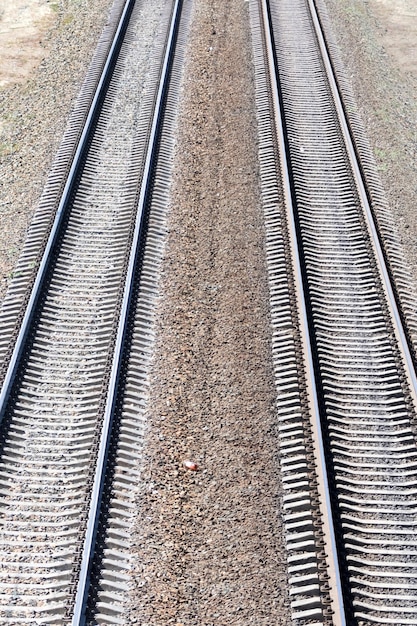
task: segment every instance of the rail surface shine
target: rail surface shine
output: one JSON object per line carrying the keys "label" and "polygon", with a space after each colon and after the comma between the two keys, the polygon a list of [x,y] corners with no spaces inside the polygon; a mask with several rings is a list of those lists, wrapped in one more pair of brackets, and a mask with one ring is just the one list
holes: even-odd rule
{"label": "rail surface shine", "polygon": [[[313,0],[266,0],[251,6],[257,74],[258,115],[261,134],[260,158],[267,231],[277,390],[289,570],[293,620],[298,624],[415,624],[417,620],[415,547],[416,539],[417,450],[415,438],[416,390],[414,366],[383,257],[381,244],[368,202],[368,196],[350,135]],[[326,460],[326,476],[322,474],[321,449],[315,431],[315,393],[318,399]],[[336,533],[326,532],[327,517],[332,516]],[[290,221],[296,223],[296,254]],[[297,276],[297,254],[301,259],[302,276]],[[266,51],[269,37],[273,43],[273,53]],[[328,481],[329,493],[319,488]],[[302,289],[306,309],[298,295]],[[310,341],[314,367],[310,366]],[[286,135],[280,140],[280,126]],[[308,329],[302,319],[308,317]]]}

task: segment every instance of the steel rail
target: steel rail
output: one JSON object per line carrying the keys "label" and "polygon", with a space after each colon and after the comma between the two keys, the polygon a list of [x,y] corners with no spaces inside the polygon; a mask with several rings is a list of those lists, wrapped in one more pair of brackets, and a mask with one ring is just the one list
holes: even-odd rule
{"label": "steel rail", "polygon": [[67,179],[36,277],[13,351],[0,394],[0,424],[4,417],[8,401],[24,350],[34,316],[43,288],[46,276],[49,269],[54,250],[60,234],[62,225],[70,203],[70,198],[75,186],[77,177],[99,109],[115,64],[129,19],[136,0],[126,0],[114,38],[88,113],[85,124],[76,149]]}
{"label": "steel rail", "polygon": [[315,371],[312,350],[300,253],[301,244],[298,239],[292,195],[292,187],[287,150],[284,133],[283,114],[276,67],[270,14],[267,0],[260,0],[261,4],[270,85],[273,105],[274,119],[278,142],[284,201],[290,240],[293,269],[295,274],[295,286],[303,349],[310,410],[312,421],[312,429],[317,457],[318,473],[318,488],[323,508],[323,526],[324,538],[326,545],[330,592],[334,614],[332,618],[335,626],[346,626],[346,621],[336,539],[331,512],[331,503],[322,433]]}
{"label": "steel rail", "polygon": [[72,626],[82,626],[86,620],[86,606],[90,581],[90,575],[93,558],[102,497],[103,491],[112,421],[118,392],[119,377],[122,361],[125,338],[130,312],[137,260],[143,235],[143,227],[145,211],[152,185],[153,175],[158,148],[158,142],[163,116],[164,103],[169,83],[170,75],[181,14],[182,0],[175,0],[172,11],[171,21],[155,104],[144,169],[137,207],[135,228],[130,252],[129,261],[121,308],[108,390],[92,491],[81,564],[72,620]]}
{"label": "steel rail", "polygon": [[380,238],[370,206],[356,152],[354,146],[334,73],[333,68],[315,5],[314,0],[307,0],[325,69],[338,117],[344,142],[351,165],[353,175],[361,204],[363,208],[370,240],[374,251],[375,257],[393,324],[393,328],[401,352],[403,356],[405,373],[408,379],[410,393],[413,400],[415,410],[417,410],[417,378],[413,360],[400,314],[382,248]]}

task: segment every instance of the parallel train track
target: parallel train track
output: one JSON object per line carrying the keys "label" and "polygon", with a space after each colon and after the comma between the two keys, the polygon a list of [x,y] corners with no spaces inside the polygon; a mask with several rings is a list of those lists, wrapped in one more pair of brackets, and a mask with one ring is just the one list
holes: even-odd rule
{"label": "parallel train track", "polygon": [[[6,371],[1,395],[2,445],[0,476],[1,623],[43,624],[124,623],[123,604],[128,586],[130,522],[142,446],[148,363],[153,342],[152,323],[157,296],[158,269],[165,239],[165,222],[179,84],[189,3],[181,0],[151,2],[130,0],[115,5],[114,16],[93,64],[80,103],[40,207],[48,206],[54,220],[40,216],[18,267],[26,281],[18,277],[2,312],[3,332],[13,349],[5,348]],[[24,270],[37,263],[32,250],[44,252],[33,278]]]}
{"label": "parallel train track", "polygon": [[[0,527],[0,622],[17,624],[124,624],[124,608],[129,589],[129,554],[135,483],[138,479],[147,392],[147,367],[153,344],[152,324],[165,228],[176,109],[190,0],[141,1],[116,4],[115,14],[82,96],[81,110],[67,134],[21,260],[17,276],[0,318],[3,328],[4,385],[1,394]],[[277,408],[292,622],[298,625],[417,624],[417,508],[416,385],[413,342],[416,334],[409,303],[401,299],[401,259],[395,256],[395,241],[386,244],[370,175],[350,118],[346,119],[347,97],[327,51],[331,45],[322,33],[323,7],[320,0],[250,0],[259,130],[259,154],[271,296],[272,344],[277,392]]]}
{"label": "parallel train track", "polygon": [[262,1],[252,5],[259,116],[261,173],[266,221],[276,379],[292,618],[296,624],[415,624],[417,620],[416,501],[417,490],[416,393],[412,332],[404,330],[402,319],[407,316],[390,279],[402,262],[387,256],[371,192],[367,188],[366,173],[351,130],[316,7],[313,0]]}

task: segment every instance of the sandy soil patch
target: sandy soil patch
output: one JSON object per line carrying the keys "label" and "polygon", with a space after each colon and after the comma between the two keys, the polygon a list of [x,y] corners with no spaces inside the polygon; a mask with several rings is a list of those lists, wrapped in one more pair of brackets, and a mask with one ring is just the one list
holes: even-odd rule
{"label": "sandy soil patch", "polygon": [[25,80],[46,54],[41,40],[52,24],[56,16],[56,8],[57,4],[48,0],[2,0],[0,11],[0,87]]}
{"label": "sandy soil patch", "polygon": [[382,40],[387,51],[395,60],[399,68],[404,71],[410,72],[417,78],[417,3],[413,0],[370,0],[370,7],[381,24],[385,32],[382,35]]}

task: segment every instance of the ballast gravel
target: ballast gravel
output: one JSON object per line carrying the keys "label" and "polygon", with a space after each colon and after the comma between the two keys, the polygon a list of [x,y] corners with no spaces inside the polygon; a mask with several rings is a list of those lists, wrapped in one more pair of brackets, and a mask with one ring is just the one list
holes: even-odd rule
{"label": "ballast gravel", "polygon": [[156,350],[150,380],[151,393],[141,486],[137,504],[138,515],[132,554],[133,589],[126,623],[146,626],[212,626],[283,625],[290,623],[280,499],[281,492],[268,313],[268,294],[257,166],[257,137],[247,3],[228,0],[196,0],[194,4],[183,89],[169,223],[170,230],[164,267],[162,297],[159,312]]}

